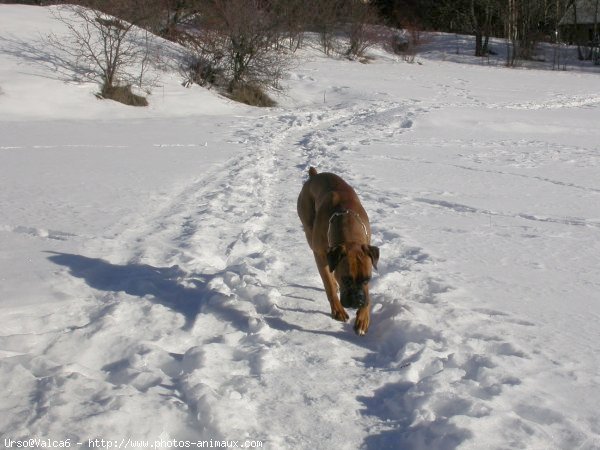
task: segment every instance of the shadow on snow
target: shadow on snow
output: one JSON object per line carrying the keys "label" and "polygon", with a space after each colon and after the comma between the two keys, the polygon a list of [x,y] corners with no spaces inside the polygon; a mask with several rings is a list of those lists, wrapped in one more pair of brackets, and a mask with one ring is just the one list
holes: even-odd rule
{"label": "shadow on snow", "polygon": [[[202,275],[193,278],[191,287],[182,285],[181,280],[191,281],[189,275],[177,266],[161,268],[143,264],[131,264],[121,265],[113,264],[101,259],[63,253],[54,253],[48,259],[54,263],[68,268],[71,275],[84,280],[92,288],[103,291],[114,292],[124,292],[130,295],[143,298],[148,296],[152,302],[163,305],[175,312],[182,314],[185,319],[184,330],[189,330],[193,327],[196,317],[201,311],[203,305],[216,295],[223,296],[223,294],[210,288],[208,283],[220,274]],[[242,330],[247,331],[248,319],[243,312],[235,310],[226,306],[219,306],[219,302],[211,302],[211,312]]]}
{"label": "shadow on snow", "polygon": [[[228,299],[224,294],[211,288],[210,281],[224,273],[191,276],[177,266],[161,268],[143,264],[113,264],[101,259],[66,253],[51,253],[49,260],[58,265],[68,268],[70,274],[85,281],[90,288],[110,292],[122,292],[160,304],[185,317],[184,331],[192,329],[198,314],[206,312],[214,315],[243,332],[250,333],[247,314],[232,307],[225,301],[211,301],[216,295]],[[374,417],[380,420],[385,428],[368,436],[363,443],[363,448],[370,449],[454,449],[470,436],[469,432],[452,424],[450,419],[464,409],[458,404],[456,410],[440,412],[433,421],[425,420],[418,424],[413,424],[414,412],[419,409],[419,403],[433,394],[417,382],[400,381],[386,384],[371,392],[367,389],[356,398],[365,407],[359,412],[366,417]],[[396,357],[398,350],[410,342],[423,343],[434,335],[436,331],[413,324],[400,330],[375,330],[365,337],[356,336],[352,330],[352,320],[339,330],[312,330],[265,312],[261,317],[271,328],[285,332],[294,331],[335,338],[366,349],[370,352],[358,361],[374,370],[401,371],[392,364]],[[393,326],[390,322],[381,317],[386,308],[377,315],[381,320],[379,326]],[[292,311],[323,314],[323,311],[305,310],[301,307]],[[300,300],[313,301],[308,298],[292,296]],[[323,291],[317,288],[301,286],[306,289]],[[188,286],[183,285],[181,280],[187,280]],[[403,321],[399,325],[407,323]]]}

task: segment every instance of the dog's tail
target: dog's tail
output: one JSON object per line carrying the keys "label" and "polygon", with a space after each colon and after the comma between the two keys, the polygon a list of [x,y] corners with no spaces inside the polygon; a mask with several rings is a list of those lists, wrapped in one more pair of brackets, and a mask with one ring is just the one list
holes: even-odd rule
{"label": "dog's tail", "polygon": [[318,172],[317,172],[316,168],[312,167],[310,167],[309,170],[309,177],[313,177],[313,176],[317,175]]}

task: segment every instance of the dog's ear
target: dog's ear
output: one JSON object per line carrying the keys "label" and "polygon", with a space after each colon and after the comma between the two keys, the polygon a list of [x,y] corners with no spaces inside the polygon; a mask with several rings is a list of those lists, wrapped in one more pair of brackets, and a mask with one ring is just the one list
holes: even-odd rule
{"label": "dog's ear", "polygon": [[339,245],[335,247],[330,248],[327,254],[327,259],[330,272],[334,272],[335,269],[344,255],[346,254],[346,250],[344,245]]}
{"label": "dog's ear", "polygon": [[365,251],[367,255],[371,258],[373,268],[377,271],[377,266],[379,258],[380,252],[378,247],[374,246],[364,246],[366,247]]}

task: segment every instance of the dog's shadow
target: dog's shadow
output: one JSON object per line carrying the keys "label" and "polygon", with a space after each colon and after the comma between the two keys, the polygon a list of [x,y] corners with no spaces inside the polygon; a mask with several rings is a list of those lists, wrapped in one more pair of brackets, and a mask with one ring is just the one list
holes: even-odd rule
{"label": "dog's shadow", "polygon": [[[96,290],[107,292],[124,292],[134,297],[145,298],[181,314],[186,319],[182,329],[191,330],[198,315],[206,311],[245,333],[249,333],[248,318],[244,313],[219,302],[210,301],[210,308],[202,308],[213,296],[222,294],[210,288],[210,281],[223,273],[212,274],[190,275],[177,266],[169,267],[155,267],[150,265],[131,263],[122,265],[110,263],[101,259],[72,254],[50,252],[49,260],[58,265],[67,268],[71,276],[84,280],[87,285]],[[444,448],[452,449],[469,437],[469,432],[453,425],[448,418],[441,418],[432,424],[415,427],[408,422],[413,407],[407,394],[414,383],[405,381],[387,383],[370,395],[361,395],[356,398],[363,406],[361,413],[364,417],[377,418],[391,425],[390,429],[369,436],[363,444],[365,448],[396,448],[397,442],[402,442],[410,449],[413,438],[422,437],[442,442]],[[337,330],[309,329],[303,324],[267,312],[261,317],[271,328],[286,332],[295,331],[334,338],[367,349],[367,354],[356,359],[358,363],[363,364],[375,370],[389,370],[386,358],[380,361],[377,355],[382,349],[376,332],[365,336],[356,336],[352,329],[353,318]],[[278,308],[289,312],[311,314],[329,314],[314,309],[294,308]],[[323,289],[315,287],[289,284],[288,287],[316,292],[326,301]],[[312,303],[310,296],[300,295],[294,296],[289,296]],[[461,405],[457,405],[455,415],[462,411]],[[403,342],[396,342],[394,348],[403,346]],[[181,284],[185,279],[186,285]]]}
{"label": "dog's shadow", "polygon": [[[87,285],[96,290],[107,292],[122,292],[138,298],[145,298],[154,303],[162,305],[182,315],[186,320],[182,330],[191,330],[197,317],[203,310],[209,312],[230,323],[235,327],[243,331],[248,331],[248,319],[243,312],[211,300],[209,308],[203,308],[207,301],[216,295],[223,294],[210,288],[210,281],[217,277],[223,277],[222,271],[212,274],[189,274],[178,266],[166,267],[156,267],[145,264],[130,263],[122,265],[114,264],[102,259],[73,254],[50,252],[49,261],[69,269],[70,276],[84,280]],[[262,317],[270,327],[282,331],[294,330],[332,336],[361,345],[361,339],[354,336],[346,330],[334,331],[312,330],[267,313]],[[326,314],[325,312],[300,308],[286,308],[278,305],[278,309],[310,314]],[[308,289],[324,293],[322,288],[293,285],[293,287]],[[311,301],[306,297],[296,296],[297,299]],[[185,285],[181,282],[185,279]]]}
{"label": "dog's shadow", "polygon": [[[196,318],[206,301],[219,292],[212,290],[209,286],[210,281],[220,274],[200,275],[191,276],[177,266],[169,267],[155,267],[150,265],[130,263],[123,265],[113,264],[101,259],[72,254],[52,252],[48,259],[58,265],[68,268],[71,275],[84,280],[89,287],[102,291],[109,292],[124,292],[135,297],[146,298],[155,303],[165,306],[173,311],[181,314],[185,319],[183,330],[190,330],[193,326]],[[243,313],[233,309],[211,304],[211,311],[221,318],[230,322],[235,326],[243,328],[247,327],[247,317],[240,317]],[[181,284],[182,279],[186,279],[186,285]]]}

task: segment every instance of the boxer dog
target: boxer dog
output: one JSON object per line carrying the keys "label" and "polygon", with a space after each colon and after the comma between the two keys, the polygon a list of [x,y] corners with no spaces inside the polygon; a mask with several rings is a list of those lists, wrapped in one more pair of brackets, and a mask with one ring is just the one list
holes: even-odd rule
{"label": "boxer dog", "polygon": [[309,170],[309,178],[303,186],[298,198],[297,209],[309,245],[313,252],[319,273],[322,279],[331,308],[332,318],[345,322],[350,318],[344,308],[357,308],[354,330],[359,335],[366,335],[370,321],[370,301],[368,286],[373,268],[377,269],[379,257],[379,248],[370,245],[371,234],[368,216],[353,188],[337,175],[330,173],[319,173],[313,166]]}

